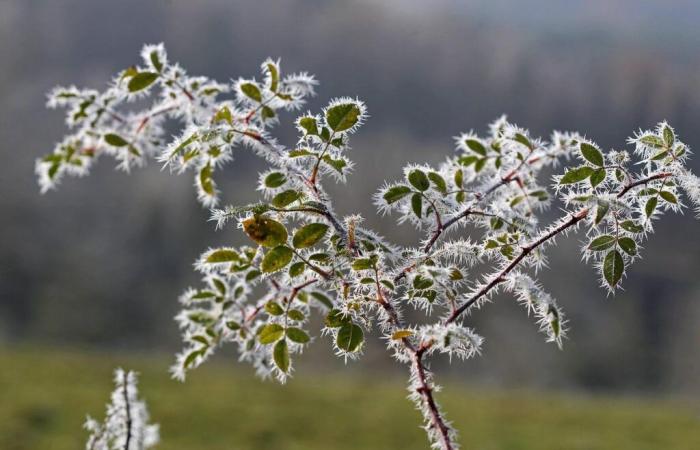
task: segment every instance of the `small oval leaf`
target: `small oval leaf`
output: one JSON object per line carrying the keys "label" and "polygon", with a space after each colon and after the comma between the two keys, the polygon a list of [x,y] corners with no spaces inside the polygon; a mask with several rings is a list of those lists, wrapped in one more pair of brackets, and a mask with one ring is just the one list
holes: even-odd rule
{"label": "small oval leaf", "polygon": [[267,273],[278,271],[287,265],[292,260],[293,252],[290,248],[283,245],[279,245],[268,252],[263,259],[261,266],[262,272]]}
{"label": "small oval leaf", "polygon": [[351,323],[347,323],[340,327],[337,335],[336,342],[337,346],[342,350],[348,352],[355,352],[360,349],[364,339],[362,330],[358,325]]}
{"label": "small oval leaf", "polygon": [[133,76],[130,80],[127,87],[128,87],[129,92],[137,92],[142,90],[146,88],[152,84],[158,78],[159,74],[154,72],[140,72]]}
{"label": "small oval leaf", "polygon": [[289,327],[286,331],[286,336],[292,341],[301,344],[305,344],[309,342],[310,338],[308,334],[303,330],[299,328],[295,327]]}
{"label": "small oval leaf", "polygon": [[355,126],[359,121],[361,113],[360,107],[354,103],[342,103],[328,108],[325,115],[327,124],[333,131],[338,132],[345,131]]}
{"label": "small oval leaf", "polygon": [[244,232],[254,241],[259,244],[266,247],[274,247],[281,244],[286,243],[288,235],[286,229],[283,224],[263,216],[254,216],[243,221]]}
{"label": "small oval leaf", "polygon": [[277,366],[282,372],[287,373],[289,369],[290,363],[289,351],[288,346],[286,340],[280,340],[275,346],[273,350],[273,357],[274,361]]}
{"label": "small oval leaf", "polygon": [[384,200],[389,204],[392,204],[401,199],[413,191],[407,186],[403,185],[397,185],[399,186],[394,186],[388,189],[383,196]]}
{"label": "small oval leaf", "polygon": [[408,175],[408,180],[412,186],[413,186],[417,189],[422,192],[427,190],[430,186],[429,180],[424,172],[418,169],[413,169]]}
{"label": "small oval leaf", "polygon": [[128,141],[116,134],[110,133],[109,133],[104,136],[104,140],[110,145],[116,147],[122,147],[128,145]]}
{"label": "small oval leaf", "polygon": [[258,339],[260,343],[265,345],[273,343],[277,341],[282,337],[284,333],[284,329],[281,325],[277,324],[266,324],[261,330],[258,334]]}
{"label": "small oval leaf", "polygon": [[298,249],[311,247],[324,237],[328,230],[329,226],[325,224],[317,223],[311,223],[297,230],[293,237],[293,246]]}
{"label": "small oval leaf", "polygon": [[588,143],[582,142],[580,145],[580,150],[583,157],[589,162],[599,167],[604,167],[604,159],[601,151],[594,146]]}
{"label": "small oval leaf", "polygon": [[593,168],[586,166],[582,166],[575,168],[571,169],[565,173],[565,174],[560,180],[560,184],[570,184],[580,182],[588,178],[593,174],[594,170]]}
{"label": "small oval leaf", "polygon": [[616,250],[611,250],[606,256],[603,262],[603,274],[606,281],[611,288],[614,289],[620,280],[624,272],[624,261],[620,253]]}

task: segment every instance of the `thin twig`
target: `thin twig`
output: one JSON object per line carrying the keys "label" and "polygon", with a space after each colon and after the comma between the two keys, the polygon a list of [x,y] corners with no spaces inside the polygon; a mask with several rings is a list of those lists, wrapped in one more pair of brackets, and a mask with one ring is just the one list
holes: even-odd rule
{"label": "thin twig", "polygon": [[129,450],[131,438],[132,438],[132,427],[131,406],[128,393],[128,373],[123,371],[123,395],[125,404],[126,416],[126,435],[125,439],[124,450]]}

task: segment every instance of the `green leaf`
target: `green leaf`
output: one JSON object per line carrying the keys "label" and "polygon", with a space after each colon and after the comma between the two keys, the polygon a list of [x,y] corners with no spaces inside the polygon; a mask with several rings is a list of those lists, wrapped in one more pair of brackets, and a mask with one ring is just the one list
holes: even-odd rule
{"label": "green leaf", "polygon": [[104,136],[104,140],[110,145],[116,147],[121,147],[125,146],[129,144],[127,140],[116,134],[110,133],[109,133]]}
{"label": "green leaf", "polygon": [[318,262],[322,263],[326,263],[330,261],[330,257],[331,256],[326,253],[316,253],[309,256],[309,260]]}
{"label": "green leaf", "polygon": [[257,270],[254,269],[249,271],[246,276],[245,279],[246,282],[249,282],[261,275],[261,272]]}
{"label": "green leaf", "polygon": [[199,173],[199,180],[201,187],[204,192],[210,196],[216,196],[215,187],[212,176],[212,167],[211,163],[207,163],[204,167],[202,167]]}
{"label": "green leaf", "polygon": [[422,195],[418,193],[417,193],[412,196],[411,201],[412,210],[417,217],[420,218],[422,217]]}
{"label": "green leaf", "polygon": [[587,166],[582,166],[580,167],[574,168],[567,171],[560,181],[560,184],[570,184],[580,182],[586,179],[592,175],[595,170]]}
{"label": "green leaf", "polygon": [[193,134],[179,144],[170,154],[168,158],[168,159],[172,159],[173,157],[177,155],[184,149],[192,143],[198,139],[198,137],[197,133],[193,133]]}
{"label": "green leaf", "polygon": [[528,193],[528,195],[536,198],[540,201],[547,201],[549,198],[549,194],[544,190],[535,190],[537,191],[532,191]]}
{"label": "green leaf", "polygon": [[163,65],[159,57],[158,52],[154,50],[150,53],[149,57],[152,64],[156,70],[157,72],[161,72],[163,67]]}
{"label": "green leaf", "polygon": [[288,272],[290,277],[294,278],[300,275],[304,272],[305,267],[305,263],[300,261],[295,263],[291,265]]}
{"label": "green leaf", "polygon": [[500,246],[498,242],[492,239],[488,239],[484,247],[486,249],[492,249],[497,248]]}
{"label": "green leaf", "polygon": [[325,236],[328,230],[328,225],[320,223],[311,223],[297,230],[293,237],[293,246],[298,249],[310,247],[314,245]]}
{"label": "green leaf", "polygon": [[560,314],[558,310],[554,305],[550,304],[548,307],[547,315],[550,316],[549,323],[553,337],[559,337],[561,332]]}
{"label": "green leaf", "polygon": [[347,162],[343,159],[341,158],[335,159],[329,156],[329,155],[325,155],[322,159],[325,163],[332,167],[335,170],[341,174],[343,174],[343,169],[347,166]]}
{"label": "green leaf", "polygon": [[137,92],[142,90],[146,88],[152,84],[159,76],[159,74],[154,72],[140,72],[133,76],[130,80],[127,87],[128,87],[129,92]]}
{"label": "green leaf", "polygon": [[676,196],[672,193],[668,191],[661,191],[659,194],[664,200],[670,203],[677,204],[677,200]]}
{"label": "green leaf", "polygon": [[301,344],[305,344],[309,342],[310,338],[308,334],[303,330],[299,328],[295,327],[288,327],[286,333],[287,337],[292,341]]}
{"label": "green leaf", "polygon": [[637,254],[637,247],[636,243],[632,238],[626,237],[621,237],[618,242],[621,249],[629,255],[633,256]]}
{"label": "green leaf", "polygon": [[427,190],[430,186],[429,180],[424,172],[418,169],[413,169],[408,175],[408,179],[409,183],[417,189],[422,192]]}
{"label": "green leaf", "polygon": [[643,226],[637,224],[633,221],[631,220],[627,220],[620,223],[621,227],[627,231],[634,233],[640,233],[644,230]]}
{"label": "green leaf", "polygon": [[650,217],[654,212],[656,208],[658,202],[658,198],[656,197],[652,197],[650,198],[649,198],[645,206],[645,213],[647,217]]}
{"label": "green leaf", "polygon": [[666,124],[663,128],[663,136],[665,145],[670,149],[674,145],[675,141],[675,136],[673,130],[667,125]]}
{"label": "green leaf", "polygon": [[191,299],[194,300],[200,300],[209,298],[216,297],[216,294],[211,291],[205,290],[203,291],[199,291],[193,295],[192,295]]}
{"label": "green leaf", "polygon": [[336,339],[336,343],[339,348],[347,352],[354,352],[360,349],[363,342],[363,331],[358,325],[351,323],[347,323],[340,327]]}
{"label": "green leaf", "polygon": [[280,245],[267,252],[262,261],[261,266],[262,272],[267,273],[278,271],[287,265],[292,260],[293,252],[290,248],[284,245]]}
{"label": "green leaf", "polygon": [[358,258],[353,261],[352,265],[352,269],[357,271],[362,270],[366,270],[370,269],[374,266],[373,265],[371,260],[367,258]]}
{"label": "green leaf", "polygon": [[337,309],[333,309],[325,316],[324,322],[325,326],[329,328],[339,328],[347,324],[350,324],[351,322],[349,317],[343,314],[343,312]]}
{"label": "green leaf", "polygon": [[460,270],[456,268],[453,268],[450,273],[450,280],[456,281],[464,279],[464,276]]}
{"label": "green leaf", "polygon": [[655,155],[651,157],[652,162],[653,161],[656,161],[664,159],[669,154],[669,150],[662,150]]}
{"label": "green leaf", "polygon": [[407,186],[403,185],[397,185],[399,186],[394,186],[388,189],[383,196],[384,200],[389,204],[392,204],[401,199],[413,191]]}
{"label": "green leaf", "polygon": [[500,252],[503,256],[509,260],[512,260],[514,254],[514,250],[513,246],[509,245],[505,245],[500,248]]}
{"label": "green leaf", "polygon": [[428,289],[433,286],[434,283],[432,279],[425,277],[422,276],[422,275],[418,275],[414,278],[413,283],[413,288],[417,290],[423,290]]}
{"label": "green leaf", "polygon": [[596,170],[590,175],[590,180],[591,186],[595,188],[597,186],[605,180],[607,173],[605,169],[601,168]]}
{"label": "green leaf", "polygon": [[510,201],[509,205],[512,207],[516,206],[520,203],[526,199],[526,196],[516,196]]}
{"label": "green leaf", "polygon": [[227,291],[226,285],[219,279],[217,278],[213,278],[212,281],[215,286],[220,293],[225,295]]}
{"label": "green leaf", "polygon": [[262,95],[258,86],[252,83],[248,82],[249,83],[242,83],[240,86],[241,91],[248,97],[258,102],[262,102]]}
{"label": "green leaf", "polygon": [[455,173],[454,177],[454,181],[456,186],[461,189],[463,185],[463,171],[459,168]]}
{"label": "green leaf", "polygon": [[270,119],[275,118],[276,114],[274,110],[268,106],[263,106],[262,109],[262,118],[265,119]]}
{"label": "green leaf", "polygon": [[520,143],[531,149],[535,148],[534,147],[528,138],[524,135],[520,133],[516,133],[514,137],[515,141]]}
{"label": "green leaf", "polygon": [[287,206],[295,201],[299,200],[302,196],[301,192],[291,189],[290,190],[286,190],[274,196],[271,202],[273,206],[280,208],[286,207]]}
{"label": "green leaf", "polygon": [[270,76],[270,91],[276,92],[278,88],[279,80],[279,72],[276,65],[272,63],[268,63],[266,66],[268,72]]}
{"label": "green leaf", "polygon": [[198,357],[202,354],[202,350],[196,350],[188,354],[183,363],[183,367],[187,369],[191,367]]}
{"label": "green leaf", "polygon": [[286,177],[283,173],[279,172],[272,172],[265,177],[264,181],[264,185],[269,188],[276,188],[282,186],[286,181]]}
{"label": "green leaf", "polygon": [[217,111],[213,119],[213,122],[216,123],[223,121],[227,122],[230,126],[231,125],[233,121],[233,117],[231,112],[228,106],[223,107]]}
{"label": "green leaf", "polygon": [[236,251],[228,249],[218,249],[209,254],[205,261],[208,263],[217,263],[234,262],[240,260],[240,256]]}
{"label": "green leaf", "polygon": [[596,215],[594,221],[595,224],[599,224],[603,219],[605,217],[609,210],[609,203],[601,201],[599,201],[597,207],[596,211]]}
{"label": "green leaf", "polygon": [[486,155],[487,151],[483,144],[479,141],[475,139],[466,139],[465,142],[468,148],[482,156]]}
{"label": "green leaf", "polygon": [[616,250],[611,250],[606,256],[603,263],[603,275],[608,284],[611,288],[615,288],[624,273],[624,261],[620,253]]}
{"label": "green leaf", "polygon": [[297,321],[302,321],[306,318],[303,312],[297,309],[293,309],[288,312],[288,318]]}
{"label": "green leaf", "polygon": [[282,337],[284,333],[284,329],[281,325],[272,323],[274,324],[268,324],[263,327],[258,334],[258,339],[260,343],[265,345],[273,343],[277,341]]}
{"label": "green leaf", "polygon": [[439,174],[435,172],[429,172],[428,177],[435,187],[435,189],[444,195],[447,193],[447,186],[446,182],[443,177]]}
{"label": "green leaf", "polygon": [[288,346],[286,340],[280,340],[275,346],[273,350],[273,357],[274,361],[277,366],[282,372],[287,373],[289,369],[290,365],[290,359]]}
{"label": "green leaf", "polygon": [[254,241],[259,244],[266,247],[274,247],[281,244],[286,243],[288,235],[286,229],[283,224],[263,216],[254,216],[243,221],[244,232]]}
{"label": "green leaf", "polygon": [[384,280],[380,280],[380,283],[390,290],[393,291],[396,289],[394,284],[391,281],[382,279]]}
{"label": "green leaf", "polygon": [[271,315],[278,316],[284,314],[284,309],[276,302],[271,300],[266,303],[264,308],[267,313]]}
{"label": "green leaf", "polygon": [[649,134],[644,136],[643,136],[638,140],[641,142],[646,145],[657,148],[662,148],[664,147],[664,143],[662,139],[655,135]]}
{"label": "green leaf", "polygon": [[201,335],[196,335],[191,337],[192,340],[201,344],[205,346],[209,346],[209,342],[207,338],[205,336]]}
{"label": "green leaf", "polygon": [[485,166],[488,160],[488,158],[483,158],[478,160],[477,160],[474,166],[474,171],[477,173],[481,171]]}
{"label": "green leaf", "polygon": [[586,160],[595,165],[599,167],[604,167],[604,159],[601,151],[594,146],[588,143],[582,142],[580,145],[580,150],[582,155]]}
{"label": "green leaf", "polygon": [[357,104],[353,103],[344,103],[328,108],[325,114],[326,122],[331,129],[336,132],[340,132],[348,130],[357,124],[360,117],[361,111]]}
{"label": "green leaf", "polygon": [[592,240],[588,247],[592,251],[603,251],[608,249],[614,246],[616,241],[615,237],[611,235],[603,235],[599,236]]}
{"label": "green leaf", "polygon": [[233,331],[236,331],[241,329],[241,328],[240,324],[234,321],[229,321],[225,323],[227,327],[228,328]]}
{"label": "green leaf", "polygon": [[289,152],[288,155],[289,157],[294,158],[305,156],[316,155],[316,153],[312,152],[307,149],[297,149]]}
{"label": "green leaf", "polygon": [[303,116],[298,121],[299,126],[305,130],[307,134],[312,135],[318,135],[318,126],[316,118],[311,116]]}
{"label": "green leaf", "polygon": [[464,156],[459,158],[458,161],[460,164],[467,167],[471,165],[476,163],[477,161],[481,159],[480,157],[475,155],[470,155],[472,156]]}

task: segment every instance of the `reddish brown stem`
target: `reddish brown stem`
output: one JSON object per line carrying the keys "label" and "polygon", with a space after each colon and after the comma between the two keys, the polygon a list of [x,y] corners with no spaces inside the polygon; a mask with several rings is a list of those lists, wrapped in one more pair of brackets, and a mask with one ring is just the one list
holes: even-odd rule
{"label": "reddish brown stem", "polygon": [[[524,259],[536,248],[545,242],[569,228],[585,218],[588,213],[588,208],[583,208],[571,216],[569,220],[542,236],[532,243],[524,247],[519,255],[487,284],[459,307],[449,316],[445,323],[452,323],[465,311],[497,285],[504,281],[506,276]],[[646,184],[653,181],[670,177],[672,174],[668,172],[661,172],[627,184],[616,194],[617,198],[621,198],[625,195],[632,189],[638,186]]]}

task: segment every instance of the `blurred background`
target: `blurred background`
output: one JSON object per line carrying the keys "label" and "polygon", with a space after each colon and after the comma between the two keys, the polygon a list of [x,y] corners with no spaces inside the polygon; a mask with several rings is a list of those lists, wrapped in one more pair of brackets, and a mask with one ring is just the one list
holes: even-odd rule
{"label": "blurred background", "polygon": [[[0,401],[18,386],[30,387],[21,375],[24,363],[28,372],[64,352],[78,374],[80,364],[105,367],[94,402],[76,405],[73,433],[81,440],[80,422],[89,404],[98,416],[108,393],[110,363],[92,361],[106,355],[158,355],[160,375],[163,381],[170,354],[180,347],[174,316],[180,291],[198,281],[190,263],[210,245],[244,242],[233,228],[216,232],[207,212],[197,205],[190,175],[171,176],[154,165],[125,176],[105,157],[87,179],[66,178],[58,190],[40,196],[33,171],[34,160],[52,149],[66,131],[61,112],[44,109],[45,93],[56,84],[103,88],[112,75],[135,62],[143,43],[165,42],[171,60],[179,62],[190,72],[219,79],[259,76],[258,66],[266,56],[281,57],[283,71],[310,71],[321,83],[308,108],[315,112],[335,96],[350,95],[366,101],[371,117],[355,138],[351,157],[357,163],[348,188],[331,188],[339,214],[362,213],[368,226],[405,245],[419,238],[408,226],[397,227],[391,217],[377,217],[369,198],[385,179],[397,179],[405,162],[438,162],[453,152],[453,136],[471,129],[483,132],[489,122],[504,113],[514,122],[545,138],[554,130],[580,131],[607,149],[621,149],[632,132],[667,119],[690,147],[700,148],[700,3],[694,0],[446,1],[201,0],[121,0],[117,2],[78,0],[1,0],[0,5],[0,237],[0,353],[8,374],[0,385]],[[608,298],[599,287],[593,269],[580,261],[581,234],[560,240],[541,279],[569,315],[571,330],[563,352],[546,343],[520,306],[504,296],[468,320],[486,339],[483,356],[463,364],[435,364],[446,383],[481,390],[572,391],[579,395],[643,396],[649,401],[681,402],[669,410],[689,415],[689,430],[698,429],[700,389],[700,222],[688,214],[664,217],[617,296]],[[233,164],[218,177],[225,204],[239,204],[257,198],[253,187],[264,164],[242,150]],[[360,378],[391,374],[401,398],[405,373],[380,348],[370,347],[365,358],[348,369]],[[341,367],[322,338],[304,355],[301,372],[336,373]],[[14,394],[30,410],[16,409],[14,436],[36,435],[31,424],[45,424],[47,411]],[[609,448],[589,443],[526,446],[523,439],[473,448]],[[700,448],[698,431],[681,444],[638,442],[634,448]],[[294,144],[293,114],[287,114],[275,132],[283,143]],[[302,448],[262,439],[240,447],[210,445],[205,448]],[[38,448],[29,437],[1,440],[0,448]],[[240,367],[234,375],[251,384],[248,367]],[[230,367],[235,359],[223,355],[218,362]],[[406,419],[413,433],[417,414]],[[396,406],[410,412],[410,404],[398,401]]]}

